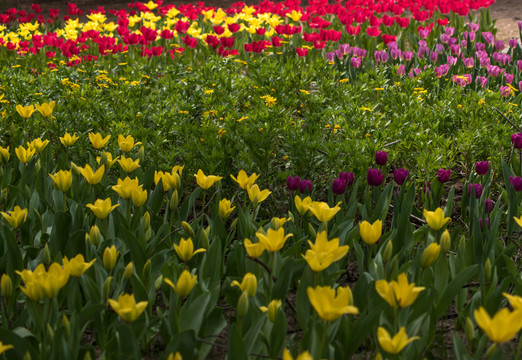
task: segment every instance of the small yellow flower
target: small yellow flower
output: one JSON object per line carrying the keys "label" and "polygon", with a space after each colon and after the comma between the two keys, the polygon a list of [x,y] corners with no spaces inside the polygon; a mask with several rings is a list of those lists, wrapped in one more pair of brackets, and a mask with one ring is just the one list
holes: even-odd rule
{"label": "small yellow flower", "polygon": [[121,156],[120,160],[118,160],[119,163],[121,167],[126,173],[130,173],[137,169],[139,166],[140,168],[139,163],[140,159],[133,160],[132,158],[127,158],[123,156]]}
{"label": "small yellow flower", "polygon": [[32,142],[27,142],[28,148],[33,150],[38,154],[40,154],[48,144],[49,142],[49,140],[42,141],[41,138],[36,138],[38,139],[34,139]]}
{"label": "small yellow flower", "polygon": [[310,209],[311,213],[321,222],[326,222],[330,221],[341,208],[339,206],[340,202],[335,206],[332,208],[328,207],[330,206],[325,202],[315,202],[315,201],[311,203]]}
{"label": "small yellow flower", "polygon": [[98,199],[96,200],[94,205],[92,204],[88,204],[86,205],[95,215],[97,217],[100,219],[105,219],[110,213],[113,209],[119,206],[119,204],[113,205],[111,200],[112,199],[108,198],[104,200]]}
{"label": "small yellow flower", "polygon": [[89,133],[89,139],[91,142],[92,146],[96,149],[100,149],[104,147],[109,140],[111,136],[112,135],[107,135],[104,139],[100,133]]}
{"label": "small yellow flower", "polygon": [[221,199],[219,203],[219,214],[220,218],[224,220],[228,218],[235,208],[231,206],[231,201],[224,198],[225,199]]}
{"label": "small yellow flower", "polygon": [[48,103],[43,103],[40,105],[36,104],[35,106],[36,108],[40,113],[40,114],[46,118],[49,118],[52,114],[55,106],[55,102],[53,101],[52,101]]}
{"label": "small yellow flower", "polygon": [[230,175],[231,178],[236,182],[237,182],[242,189],[247,190],[248,187],[253,186],[259,175],[258,175],[254,173],[252,175],[248,176],[244,170],[240,170],[238,174],[237,178],[232,175]]}
{"label": "small yellow flower", "polygon": [[118,138],[118,142],[119,146],[122,151],[127,152],[131,151],[135,146],[141,144],[141,142],[137,142],[136,144],[134,139],[130,134],[126,137],[122,136],[124,135],[119,135]]}
{"label": "small yellow flower", "polygon": [[421,266],[425,268],[430,266],[438,258],[440,253],[441,247],[440,245],[434,242],[429,245],[424,251],[421,258]]}
{"label": "small yellow flower", "polygon": [[210,188],[214,183],[222,179],[222,177],[212,175],[206,176],[200,168],[197,173],[195,175],[198,186],[205,190]]}
{"label": "small yellow flower", "polygon": [[264,251],[265,249],[262,243],[252,243],[249,239],[245,239],[244,241],[244,245],[248,255],[252,258],[256,259],[260,257]]}
{"label": "small yellow flower", "polygon": [[496,313],[492,319],[482,305],[479,309],[474,311],[475,320],[478,326],[485,332],[489,339],[498,344],[509,341],[519,332],[522,326],[522,322],[520,321],[521,315],[519,309],[511,312],[508,308],[503,308]]}
{"label": "small yellow flower", "polygon": [[63,137],[59,137],[59,138],[61,142],[64,146],[69,147],[73,145],[79,138],[75,132],[72,136],[68,133],[65,133]]}
{"label": "small yellow flower", "polygon": [[92,266],[96,259],[93,259],[93,260],[89,262],[85,262],[82,254],[79,254],[70,260],[66,257],[63,258],[63,262],[64,266],[69,268],[70,276],[77,277],[81,276],[84,272]]}
{"label": "small yellow flower", "polygon": [[235,280],[231,282],[231,286],[237,286],[241,289],[242,293],[246,291],[249,297],[251,297],[255,296],[257,289],[257,279],[255,275],[251,273],[246,273],[243,278],[241,283]]}
{"label": "small yellow flower", "polygon": [[444,227],[447,223],[451,221],[451,218],[447,217],[444,217],[444,213],[442,209],[440,207],[433,211],[429,211],[426,209],[424,209],[424,216],[427,222],[429,227],[433,230],[437,231]]}
{"label": "small yellow flower", "polygon": [[308,286],[307,291],[308,297],[310,302],[320,317],[321,318],[327,321],[332,321],[337,319],[344,314],[358,314],[358,308],[353,305],[353,299],[351,291],[349,287],[338,287],[336,290],[328,286],[318,286],[314,288]]}
{"label": "small yellow flower", "polygon": [[402,349],[415,340],[420,338],[417,336],[408,338],[405,327],[401,327],[398,333],[392,338],[386,329],[380,326],[377,333],[378,341],[383,350],[390,354],[395,355],[402,351]]}
{"label": "small yellow flower", "polygon": [[92,167],[88,164],[83,167],[84,168],[79,168],[82,175],[86,180],[89,184],[94,185],[98,184],[101,180],[105,172],[105,165],[100,166],[96,172],[93,171]]}
{"label": "small yellow flower", "polygon": [[286,241],[289,237],[293,236],[293,234],[287,234],[285,237],[285,231],[283,227],[277,230],[270,229],[267,231],[266,235],[260,232],[257,232],[256,235],[264,248],[266,250],[270,252],[276,252],[280,250],[284,245]]}
{"label": "small yellow flower", "polygon": [[25,119],[29,118],[35,111],[34,106],[32,105],[25,106],[17,105],[16,108],[17,111],[20,116]]}
{"label": "small yellow flower", "polygon": [[206,249],[202,248],[198,249],[194,251],[194,247],[191,237],[186,240],[182,237],[179,244],[180,245],[174,244],[174,248],[178,256],[183,262],[187,262],[195,255],[206,251]]}
{"label": "small yellow flower", "polygon": [[258,204],[265,200],[271,193],[272,192],[267,189],[265,189],[261,191],[258,185],[256,183],[252,186],[247,187],[247,190],[250,201],[255,204]]}
{"label": "small yellow flower", "polygon": [[108,271],[112,270],[115,267],[119,253],[119,251],[117,251],[115,246],[110,247],[106,247],[105,249],[102,257],[104,268]]}
{"label": "small yellow flower", "polygon": [[13,211],[9,211],[9,214],[5,212],[0,212],[0,213],[8,222],[13,229],[17,229],[22,223],[26,221],[28,213],[28,209],[22,209],[18,206],[15,206]]}
{"label": "small yellow flower", "polygon": [[69,190],[72,184],[72,175],[71,171],[67,171],[61,170],[60,171],[53,175],[54,174],[49,174],[49,175],[53,180],[54,185],[61,191],[65,193]]}
{"label": "small yellow flower", "polygon": [[181,275],[180,275],[176,284],[175,284],[169,279],[165,277],[164,282],[171,286],[178,296],[182,298],[188,296],[194,287],[196,283],[197,279],[197,275],[192,275],[188,270],[184,270]]}
{"label": "small yellow flower", "polygon": [[124,320],[128,322],[132,322],[138,318],[144,311],[148,305],[148,301],[142,301],[137,304],[133,294],[121,294],[118,298],[118,300],[108,299],[108,301],[113,310]]}
{"label": "small yellow flower", "polygon": [[35,154],[35,150],[30,148],[26,149],[22,146],[18,146],[15,150],[15,153],[20,162],[24,163],[25,164],[29,162]]}
{"label": "small yellow flower", "polygon": [[378,294],[394,308],[403,308],[411,305],[416,299],[421,291],[425,289],[424,287],[415,287],[415,283],[409,283],[405,272],[398,275],[398,281],[387,282],[386,280],[380,280],[376,282],[375,287]]}
{"label": "small yellow flower", "polygon": [[378,241],[382,234],[382,220],[377,220],[372,224],[368,223],[370,222],[364,221],[359,223],[359,229],[360,235],[363,241],[368,244],[371,245],[375,244]]}

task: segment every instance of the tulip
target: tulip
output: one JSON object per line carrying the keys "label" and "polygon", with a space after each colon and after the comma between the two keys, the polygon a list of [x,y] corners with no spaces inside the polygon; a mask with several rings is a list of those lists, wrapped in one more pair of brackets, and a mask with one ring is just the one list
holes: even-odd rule
{"label": "tulip", "polygon": [[318,286],[314,288],[310,287],[307,288],[307,293],[309,300],[321,319],[328,321],[332,321],[337,319],[344,314],[358,314],[358,308],[353,305],[353,299],[351,291],[349,287],[338,287],[336,290],[328,286]]}
{"label": "tulip", "polygon": [[50,101],[52,102],[46,103],[45,102],[40,105],[36,104],[35,106],[38,111],[43,116],[46,118],[49,118],[52,114],[55,106],[55,102],[54,101]]}
{"label": "tulip", "polygon": [[28,213],[28,209],[22,209],[18,206],[15,206],[13,211],[9,211],[9,214],[5,212],[0,212],[0,213],[8,222],[13,229],[17,229],[22,223],[26,221]]}
{"label": "tulip", "polygon": [[398,281],[387,282],[386,280],[380,280],[376,281],[375,286],[377,293],[391,306],[397,309],[400,307],[403,308],[410,306],[416,299],[421,291],[425,289],[424,287],[415,287],[415,283],[409,283],[405,272],[398,275]]}
{"label": "tulip", "polygon": [[441,247],[439,244],[435,243],[431,243],[424,251],[421,258],[421,266],[424,268],[429,267],[438,258],[440,253]]}
{"label": "tulip", "polygon": [[119,163],[121,167],[126,173],[130,173],[140,167],[139,164],[139,159],[134,160],[131,158],[127,158],[123,156],[121,156],[120,160],[118,160]]}
{"label": "tulip", "polygon": [[4,148],[0,146],[0,162],[4,164],[5,164],[9,161],[10,157],[10,147],[8,146],[5,148]]}
{"label": "tulip", "polygon": [[18,113],[22,118],[27,119],[35,112],[34,106],[32,105],[24,106],[18,105],[17,104],[16,109]]}
{"label": "tulip", "polygon": [[298,190],[300,187],[300,180],[299,176],[292,177],[288,176],[287,179],[287,188],[292,191]]}
{"label": "tulip", "polygon": [[197,279],[197,275],[192,275],[188,270],[184,270],[178,279],[176,285],[170,280],[165,277],[164,282],[168,284],[176,293],[179,297],[183,298],[189,295],[196,283]]}
{"label": "tulip", "polygon": [[478,161],[477,163],[476,161],[475,167],[476,173],[479,175],[486,175],[489,170],[489,162],[487,161]]}
{"label": "tulip", "polygon": [[197,173],[198,174],[195,174],[197,184],[203,189],[205,190],[210,188],[214,183],[222,179],[222,177],[212,175],[206,176],[200,168]]}
{"label": "tulip", "polygon": [[382,220],[377,220],[372,224],[368,223],[370,222],[364,221],[359,223],[359,229],[360,235],[362,239],[366,244],[371,245],[375,244],[380,238],[382,234]]}
{"label": "tulip", "polygon": [[97,217],[100,219],[105,219],[110,213],[113,209],[119,206],[119,204],[113,205],[111,200],[112,199],[108,198],[104,200],[98,199],[96,200],[94,205],[92,204],[88,204],[86,205],[95,215]]}
{"label": "tulip", "polygon": [[387,152],[385,151],[377,151],[375,155],[375,161],[377,165],[382,166],[386,165],[387,161]]}
{"label": "tulip", "polygon": [[247,189],[248,194],[250,201],[256,205],[260,203],[266,199],[271,193],[272,192],[267,189],[265,189],[261,191],[258,185],[254,184],[253,186],[249,186]]}
{"label": "tulip", "polygon": [[522,191],[522,178],[517,176],[515,177],[510,176],[509,179],[510,182],[513,186],[516,192],[518,192]]}
{"label": "tulip", "polygon": [[251,297],[255,296],[257,289],[257,279],[255,275],[251,273],[248,273],[244,275],[244,276],[241,283],[240,284],[237,280],[232,281],[231,286],[237,286],[242,290],[240,291],[245,292],[247,293],[249,297]]}
{"label": "tulip", "polygon": [[[307,351],[302,352],[304,353],[299,354],[295,360],[313,360],[313,356]],[[283,360],[294,360],[294,359],[289,351],[285,348],[283,354]]]}
{"label": "tulip", "polygon": [[117,251],[115,246],[114,245],[111,247],[106,247],[103,253],[103,257],[102,257],[104,268],[108,271],[110,271],[115,267],[119,253],[119,251]]}
{"label": "tulip", "polygon": [[440,243],[441,249],[443,252],[447,252],[450,249],[451,245],[451,237],[449,231],[446,229],[443,233],[440,238]]}
{"label": "tulip", "polygon": [[476,198],[478,199],[481,197],[483,189],[482,185],[477,183],[478,184],[470,183],[468,186],[468,196],[471,196],[471,192],[473,189]]}
{"label": "tulip", "polygon": [[125,280],[129,280],[133,273],[133,269],[134,267],[132,262],[129,262],[126,266],[124,270],[123,277]]}
{"label": "tulip", "polygon": [[520,217],[521,218],[513,217],[516,223],[521,227],[522,227],[522,216]]}
{"label": "tulip", "polygon": [[142,189],[142,186],[139,186],[132,191],[131,198],[133,203],[135,207],[140,207],[144,205],[147,199],[148,194],[146,190]]}
{"label": "tulip", "polygon": [[144,311],[148,305],[148,301],[142,301],[137,304],[133,294],[121,294],[118,298],[118,300],[108,299],[108,301],[113,310],[124,320],[128,322],[132,322],[136,320]]}
{"label": "tulip", "polygon": [[112,135],[107,135],[104,139],[100,133],[89,133],[89,139],[91,142],[92,146],[96,149],[100,149],[104,147],[109,140],[111,136]]}
{"label": "tulip", "polygon": [[273,299],[268,305],[268,307],[263,306],[259,307],[262,312],[267,312],[268,318],[270,322],[274,323],[276,319],[277,313],[282,304],[281,300],[277,299]]}
{"label": "tulip", "polygon": [[376,169],[370,168],[367,172],[367,181],[370,186],[377,186],[381,185],[384,179],[384,175],[381,174],[381,170],[380,169]]}
{"label": "tulip", "polygon": [[18,146],[15,150],[15,153],[20,162],[24,163],[25,164],[29,162],[35,154],[35,150],[30,148],[26,149],[22,146]]}
{"label": "tulip", "polygon": [[511,295],[504,292],[503,295],[503,296],[507,298],[510,304],[513,308],[513,309],[518,311],[522,310],[522,297],[517,295]]}
{"label": "tulip", "polygon": [[48,144],[50,140],[46,140],[42,141],[41,138],[36,138],[38,139],[35,139],[31,142],[27,142],[28,148],[33,150],[38,154],[40,154]]}
{"label": "tulip", "polygon": [[68,267],[69,268],[70,276],[77,277],[81,276],[84,272],[92,266],[96,259],[93,259],[93,260],[89,262],[85,262],[82,254],[79,254],[73,258],[69,261],[67,257],[64,257],[63,260],[64,267]]}
{"label": "tulip", "polygon": [[383,350],[390,354],[395,355],[401,352],[404,347],[415,340],[420,338],[417,336],[408,338],[405,327],[401,327],[398,333],[392,338],[386,329],[379,326],[377,335],[379,344]]}
{"label": "tulip", "polygon": [[444,215],[443,211],[440,207],[433,211],[429,211],[426,209],[424,209],[424,216],[427,222],[429,227],[433,230],[437,231],[439,230],[449,222],[452,220],[448,217],[444,217]]}
{"label": "tulip", "polygon": [[100,231],[97,225],[93,225],[90,230],[88,236],[89,241],[93,244],[93,245],[98,246],[101,241],[102,236]]}
{"label": "tulip", "polygon": [[50,299],[56,297],[60,289],[65,286],[70,276],[70,272],[68,267],[63,267],[57,263],[52,263],[47,272],[43,264],[38,265],[34,271],[28,270],[23,270],[22,272],[16,271],[21,277],[26,287],[20,289],[25,293],[27,297],[34,301],[39,301],[44,295]]}
{"label": "tulip", "polygon": [[72,184],[72,175],[71,171],[67,171],[61,170],[59,172],[53,175],[54,174],[49,174],[49,175],[52,179],[55,186],[61,191],[65,193],[69,190]]}
{"label": "tulip", "polygon": [[401,168],[399,169],[395,169],[394,172],[394,180],[397,184],[401,186],[405,182],[409,175],[409,170]]}
{"label": "tulip", "polygon": [[99,165],[100,163],[106,166],[106,170],[107,169],[111,168],[114,163],[119,159],[119,156],[113,159],[112,154],[108,152],[103,152],[101,156],[96,157],[96,161]]}
{"label": "tulip", "polygon": [[445,170],[443,169],[439,169],[437,175],[437,179],[440,183],[444,183],[449,181],[451,173],[451,170],[449,169]]}
{"label": "tulip", "polygon": [[354,174],[351,172],[340,172],[339,177],[341,179],[345,181],[346,182],[346,186],[350,186],[353,184],[354,180]]}
{"label": "tulip", "polygon": [[333,181],[332,186],[332,193],[340,195],[345,193],[346,187],[347,184],[345,180],[338,178],[337,178]]}
{"label": "tulip", "polygon": [[510,341],[520,330],[522,326],[522,322],[520,322],[520,310],[511,311],[506,308],[499,310],[492,319],[482,305],[479,309],[474,311],[475,320],[478,326],[485,332],[489,339],[498,344]]}
{"label": "tulip", "polygon": [[262,243],[252,243],[249,239],[245,239],[244,241],[244,245],[248,255],[252,258],[256,259],[260,257],[264,251],[265,249]]}
{"label": "tulip", "polygon": [[494,204],[491,199],[487,198],[486,197],[484,204],[485,213],[487,214],[491,213],[494,207]]}
{"label": "tulip", "polygon": [[312,192],[313,186],[312,182],[309,180],[301,180],[299,185],[299,189],[301,193],[309,192],[310,193]]}
{"label": "tulip", "polygon": [[65,133],[63,137],[59,137],[59,138],[61,142],[64,146],[69,147],[73,145],[79,138],[75,132],[72,136],[68,133]]}
{"label": "tulip", "polygon": [[123,152],[127,152],[131,151],[134,147],[135,146],[141,144],[141,142],[137,142],[136,144],[134,139],[130,134],[126,137],[120,134],[118,137],[118,144],[120,148]]}
{"label": "tulip", "polygon": [[294,199],[295,204],[296,208],[300,215],[304,215],[305,214],[309,211],[311,207],[313,202],[311,198],[309,197],[304,198],[306,199],[301,199],[300,197],[296,195]]}
{"label": "tulip", "polygon": [[289,237],[293,236],[293,234],[289,234],[285,235],[284,227],[277,230],[269,229],[267,231],[266,235],[260,232],[257,232],[256,235],[264,248],[266,250],[270,252],[276,252],[280,250],[284,245],[286,241]]}
{"label": "tulip", "polygon": [[4,297],[8,297],[12,295],[13,291],[13,284],[11,279],[9,275],[3,273],[0,282],[0,287],[1,293]]}
{"label": "tulip", "polygon": [[218,210],[220,218],[223,220],[227,219],[234,210],[236,206],[232,207],[231,206],[231,201],[226,199],[222,199],[219,203],[219,210]]}
{"label": "tulip", "polygon": [[248,176],[244,170],[240,170],[238,174],[237,178],[232,175],[230,175],[231,178],[236,182],[237,182],[242,189],[247,190],[247,188],[253,186],[259,175],[255,174],[255,173],[249,176]]}
{"label": "tulip", "polygon": [[163,189],[164,191],[168,191],[172,188],[176,190],[180,188],[181,183],[181,179],[177,172],[173,169],[171,173],[164,173],[161,171],[157,172],[156,170],[154,176],[154,181],[156,185],[158,184],[160,180],[162,181]]}
{"label": "tulip", "polygon": [[331,220],[341,208],[339,206],[340,202],[335,206],[331,209],[326,202],[317,202],[313,201],[310,207],[310,212],[321,222],[327,222]]}
{"label": "tulip", "polygon": [[112,189],[123,199],[130,199],[132,198],[132,194],[138,189],[142,190],[142,185],[138,185],[138,178],[132,179],[128,177],[127,177],[123,180],[119,179],[117,181],[117,185],[112,186]]}
{"label": "tulip", "polygon": [[201,248],[194,251],[194,247],[191,237],[186,240],[182,237],[179,244],[180,245],[174,244],[174,248],[178,256],[183,262],[187,262],[195,255],[206,251],[206,249]]}

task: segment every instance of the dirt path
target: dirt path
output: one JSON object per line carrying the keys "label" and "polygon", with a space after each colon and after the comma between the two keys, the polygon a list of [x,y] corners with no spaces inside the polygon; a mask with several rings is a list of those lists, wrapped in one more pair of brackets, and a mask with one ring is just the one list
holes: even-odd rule
{"label": "dirt path", "polygon": [[496,26],[498,30],[496,38],[503,40],[506,40],[512,38],[519,38],[518,21],[522,21],[522,0],[497,0],[496,3],[491,6],[490,11],[492,19],[496,19]]}

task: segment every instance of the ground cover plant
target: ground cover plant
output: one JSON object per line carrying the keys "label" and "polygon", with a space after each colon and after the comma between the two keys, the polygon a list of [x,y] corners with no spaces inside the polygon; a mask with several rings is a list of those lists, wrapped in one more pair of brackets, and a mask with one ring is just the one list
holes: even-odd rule
{"label": "ground cover plant", "polygon": [[0,83],[1,87],[0,190],[0,354],[7,358],[256,358],[311,359],[452,357],[464,359],[520,357],[522,313],[520,266],[520,193],[522,189],[521,75],[522,63],[520,40],[495,41],[495,26],[488,14],[489,1],[443,1],[378,2],[371,0],[357,3],[310,1],[307,7],[296,1],[237,4],[225,10],[199,4],[175,6],[156,2],[129,4],[129,10],[94,9],[85,14],[72,3],[66,16],[33,4],[31,12],[8,8],[0,17]]}

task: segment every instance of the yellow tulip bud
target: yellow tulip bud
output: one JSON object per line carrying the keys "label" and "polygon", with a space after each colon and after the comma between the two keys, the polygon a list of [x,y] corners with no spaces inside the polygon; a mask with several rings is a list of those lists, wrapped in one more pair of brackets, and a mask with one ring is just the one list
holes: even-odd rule
{"label": "yellow tulip bud", "polygon": [[475,337],[474,330],[474,326],[469,316],[466,318],[465,329],[464,327],[466,337],[469,342],[473,341],[474,337]]}
{"label": "yellow tulip bud", "polygon": [[142,275],[144,279],[148,279],[151,275],[151,261],[152,260],[148,259],[145,264],[143,268]]}
{"label": "yellow tulip bud", "polygon": [[124,270],[123,277],[125,280],[129,280],[132,275],[133,271],[133,263],[131,262],[129,262],[126,266]]}
{"label": "yellow tulip bud", "polygon": [[169,202],[169,209],[172,211],[176,209],[179,203],[179,198],[178,191],[176,190],[174,190],[172,194],[171,198]]}
{"label": "yellow tulip bud", "polygon": [[155,290],[159,290],[161,286],[163,283],[163,275],[161,275],[155,280],[154,285]]}
{"label": "yellow tulip bud", "polygon": [[463,234],[460,238],[459,243],[459,248],[461,252],[465,252],[466,246],[466,239],[464,235]]}
{"label": "yellow tulip bud", "polygon": [[275,322],[278,310],[280,308],[282,301],[277,299],[278,300],[272,300],[267,307],[264,306],[260,307],[261,311],[266,312],[267,312],[268,317],[269,321],[273,323]]}
{"label": "yellow tulip bud", "polygon": [[383,262],[388,262],[391,258],[393,254],[393,245],[391,239],[387,244],[384,250],[383,257]]}
{"label": "yellow tulip bud", "polygon": [[81,175],[81,171],[80,169],[75,163],[71,162],[71,171],[75,176],[79,177]]}
{"label": "yellow tulip bud", "polygon": [[94,246],[98,246],[100,243],[102,239],[102,237],[101,233],[99,229],[96,225],[93,225],[90,230],[89,235],[89,240]]}
{"label": "yellow tulip bud", "polygon": [[138,152],[138,157],[141,163],[142,162],[143,162],[145,158],[145,151],[144,146],[141,146]]}
{"label": "yellow tulip bud", "polygon": [[430,266],[432,263],[436,261],[439,256],[441,248],[440,244],[435,243],[431,243],[424,251],[421,258],[421,266],[425,268]]}
{"label": "yellow tulip bud", "polygon": [[115,267],[119,251],[117,251],[115,246],[113,245],[114,246],[105,248],[102,259],[103,259],[104,268],[108,271],[110,271]]}
{"label": "yellow tulip bud", "polygon": [[372,224],[368,223],[370,222],[364,221],[359,223],[359,229],[360,235],[363,241],[369,245],[373,245],[378,241],[382,234],[382,220],[377,220]]}
{"label": "yellow tulip bud", "polygon": [[111,276],[108,276],[104,282],[103,289],[103,295],[104,299],[107,299],[109,296],[109,294],[111,287],[113,277]]}
{"label": "yellow tulip bud", "polygon": [[12,281],[9,275],[5,274],[3,274],[0,281],[0,289],[3,296],[7,298],[11,296],[13,292],[13,286]]}
{"label": "yellow tulip bud", "polygon": [[244,275],[244,276],[241,283],[240,284],[237,280],[232,281],[231,286],[237,286],[242,290],[240,291],[245,292],[251,297],[255,296],[257,289],[257,279],[255,275],[251,273],[248,273]]}
{"label": "yellow tulip bud", "polygon": [[316,231],[310,222],[309,224],[308,222],[308,230],[310,237],[315,238],[317,237],[317,235]]}
{"label": "yellow tulip bud", "polygon": [[484,275],[486,280],[489,280],[491,276],[492,272],[492,268],[490,259],[488,258],[487,258],[484,265]]}
{"label": "yellow tulip bud", "polygon": [[451,245],[451,237],[449,231],[446,229],[441,236],[440,241],[441,249],[443,252],[447,252],[450,249]]}
{"label": "yellow tulip bud", "polygon": [[86,351],[85,355],[84,356],[83,360],[92,360],[92,357],[89,351]]}
{"label": "yellow tulip bud", "polygon": [[237,310],[237,315],[238,317],[242,317],[246,315],[248,311],[249,303],[248,293],[245,291],[243,291],[238,301]]}
{"label": "yellow tulip bud", "polygon": [[52,341],[54,337],[54,331],[50,324],[48,322],[46,325],[47,334],[51,340]]}
{"label": "yellow tulip bud", "polygon": [[187,234],[188,234],[190,238],[195,238],[195,234],[193,229],[192,228],[190,224],[184,221],[181,222],[182,227]]}
{"label": "yellow tulip bud", "polygon": [[151,220],[149,212],[147,210],[143,216],[143,220],[144,230],[147,231],[150,227],[150,222]]}
{"label": "yellow tulip bud", "polygon": [[35,164],[35,173],[38,174],[39,174],[39,173],[41,170],[41,163],[40,159],[38,159]]}
{"label": "yellow tulip bud", "polygon": [[43,256],[45,264],[50,264],[51,262],[51,256],[50,251],[48,245],[49,244],[46,244],[43,251]]}

